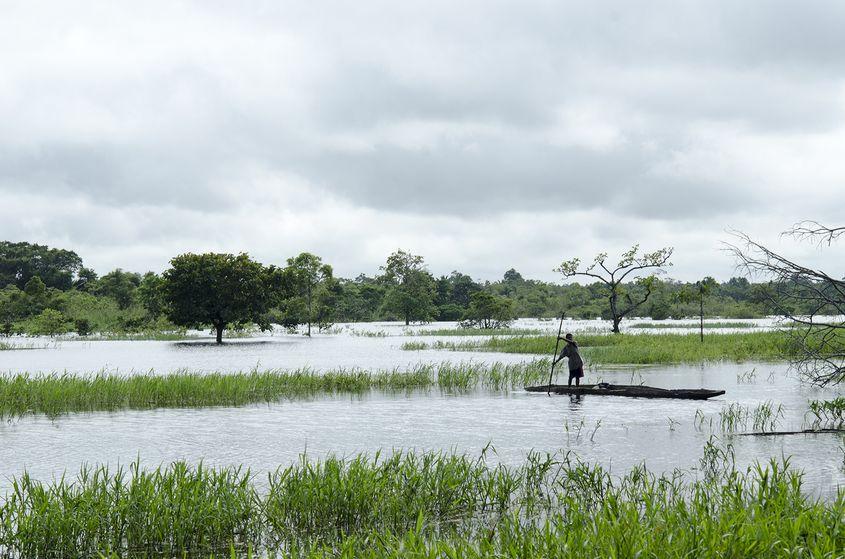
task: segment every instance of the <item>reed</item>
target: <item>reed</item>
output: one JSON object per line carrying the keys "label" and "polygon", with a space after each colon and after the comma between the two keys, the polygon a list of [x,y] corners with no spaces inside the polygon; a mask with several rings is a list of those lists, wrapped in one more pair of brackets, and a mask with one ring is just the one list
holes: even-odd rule
{"label": "reed", "polygon": [[[780,421],[784,416],[784,409],[782,404],[776,404],[770,401],[759,403],[753,408],[734,402],[722,408],[719,412],[719,427],[723,432],[732,433],[748,428],[749,424],[754,431],[761,432],[773,431],[778,426]],[[699,429],[703,426],[705,418],[700,409],[696,413],[696,424]]]}
{"label": "reed", "polygon": [[845,491],[830,500],[810,499],[802,491],[802,475],[790,469],[788,461],[757,464],[743,471],[736,470],[731,450],[710,439],[701,460],[702,479],[690,478],[678,471],[658,476],[640,466],[617,478],[601,467],[585,463],[573,456],[530,453],[519,467],[488,463],[486,453],[477,458],[442,452],[405,452],[299,462],[269,474],[263,484],[241,468],[192,466],[179,462],[146,472],[136,463],[127,468],[84,467],[74,479],[63,478],[45,485],[25,474],[12,480],[13,489],[0,504],[0,556],[25,557],[180,557],[522,557],[838,557],[845,546]]}
{"label": "reed", "polygon": [[[795,355],[796,350],[788,336],[781,332],[768,331],[711,335],[702,343],[696,334],[658,334],[646,333],[634,335],[618,335],[584,334],[577,337],[582,354],[587,361],[598,364],[649,364],[694,363],[713,361],[728,361],[773,360],[783,359]],[[458,351],[485,351],[549,355],[555,350],[555,336],[523,336],[519,337],[494,337],[484,340],[453,342],[439,340],[427,346],[428,348]]]}
{"label": "reed", "polygon": [[522,364],[493,364],[463,363],[419,364],[408,370],[399,369],[372,371],[356,369],[338,369],[321,372],[309,369],[252,371],[229,373],[200,373],[182,370],[162,375],[152,372],[133,375],[122,375],[102,372],[92,375],[55,374],[39,375],[22,374],[0,377],[0,417],[7,418],[33,413],[41,413],[53,417],[66,413],[128,409],[172,408],[243,405],[313,397],[322,394],[361,394],[372,390],[401,391],[437,388],[446,391],[468,390],[477,388],[505,391],[547,379],[549,363],[545,358]]}
{"label": "reed", "polygon": [[840,429],[845,427],[845,397],[841,396],[831,400],[813,400],[809,402],[809,407],[808,414],[812,416],[811,427],[816,429],[823,428]]}
{"label": "reed", "polygon": [[[149,330],[151,331],[131,332],[114,332],[96,333],[84,336],[60,336],[61,341],[170,341],[177,341],[203,338],[208,337],[198,333],[189,333],[183,330],[173,331],[167,331]],[[226,337],[238,337],[235,333]]]}
{"label": "reed", "polygon": [[[674,323],[652,322],[640,322],[629,325],[628,328],[639,329],[699,329],[701,325],[697,322],[693,323]],[[756,328],[760,327],[756,323],[746,322],[705,322],[703,326],[706,329],[739,329]]]}
{"label": "reed", "polygon": [[414,341],[407,341],[402,344],[401,347],[402,350],[411,351],[416,351],[429,349],[428,344],[424,342]]}
{"label": "reed", "polygon": [[422,336],[446,336],[457,337],[496,336],[515,336],[548,335],[550,330],[534,328],[491,328],[487,329],[481,328],[462,328],[450,328],[419,330],[415,332],[409,332],[409,335]]}

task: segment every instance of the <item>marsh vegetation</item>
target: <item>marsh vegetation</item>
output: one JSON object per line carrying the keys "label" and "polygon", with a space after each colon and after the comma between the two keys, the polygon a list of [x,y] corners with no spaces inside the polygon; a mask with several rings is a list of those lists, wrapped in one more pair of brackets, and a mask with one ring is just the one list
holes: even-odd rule
{"label": "marsh vegetation", "polygon": [[618,478],[602,467],[581,462],[573,455],[528,454],[522,465],[513,467],[489,463],[485,454],[478,458],[442,452],[402,452],[301,462],[279,469],[260,479],[254,472],[235,467],[215,468],[178,462],[147,471],[136,462],[128,467],[84,466],[76,476],[42,483],[25,474],[13,479],[13,489],[0,504],[0,554],[24,557],[91,557],[101,553],[110,557],[233,556],[338,557],[603,557],[607,556],[726,557],[741,549],[743,555],[763,558],[790,556],[834,557],[845,548],[845,493],[830,501],[813,500],[802,493],[802,475],[790,469],[787,461],[758,464],[743,471],[736,469],[730,449],[709,441],[700,460],[700,478],[678,471],[670,475],[656,475],[641,466]]}
{"label": "marsh vegetation", "polygon": [[[710,335],[705,343],[701,343],[698,334],[663,334],[643,333],[628,336],[593,334],[577,335],[577,341],[588,364],[651,364],[696,363],[722,361],[749,361],[784,359],[795,354],[794,346],[782,332],[745,332]],[[423,346],[417,342],[412,349],[440,349],[458,351],[484,351],[546,355],[553,353],[555,346],[555,335],[537,336],[495,336],[488,339],[456,342],[439,340]]]}
{"label": "marsh vegetation", "polygon": [[324,371],[305,369],[288,371],[278,370],[214,373],[199,373],[188,371],[174,371],[160,376],[152,372],[130,375],[102,373],[90,375],[52,374],[22,374],[0,377],[0,419],[36,413],[54,417],[65,413],[135,409],[235,406],[336,394],[361,394],[372,390],[391,391],[427,390],[434,388],[447,391],[459,391],[479,388],[496,391],[509,390],[537,383],[548,378],[549,360],[540,359],[524,364],[493,364],[461,363],[421,364],[407,370],[401,369],[370,371],[352,368]]}

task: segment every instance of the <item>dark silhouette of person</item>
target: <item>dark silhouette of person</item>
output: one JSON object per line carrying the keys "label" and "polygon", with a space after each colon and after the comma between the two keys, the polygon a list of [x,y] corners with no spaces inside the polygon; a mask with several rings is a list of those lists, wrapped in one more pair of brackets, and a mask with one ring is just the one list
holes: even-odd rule
{"label": "dark silhouette of person", "polygon": [[564,338],[558,338],[566,342],[566,343],[559,356],[555,359],[554,364],[565,358],[568,358],[568,365],[569,373],[568,386],[571,386],[574,378],[576,387],[580,385],[580,379],[584,376],[583,367],[584,362],[579,352],[579,348],[571,333],[567,333]]}

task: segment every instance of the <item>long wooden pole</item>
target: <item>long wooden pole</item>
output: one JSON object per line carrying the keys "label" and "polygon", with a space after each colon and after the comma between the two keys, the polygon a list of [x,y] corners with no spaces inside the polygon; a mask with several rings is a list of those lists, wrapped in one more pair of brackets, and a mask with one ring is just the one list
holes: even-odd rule
{"label": "long wooden pole", "polygon": [[554,353],[553,353],[551,366],[549,382],[548,384],[547,395],[550,396],[550,393],[555,363],[555,358],[557,357],[557,353],[562,330],[562,324],[564,317],[565,312],[562,312],[561,315]]}

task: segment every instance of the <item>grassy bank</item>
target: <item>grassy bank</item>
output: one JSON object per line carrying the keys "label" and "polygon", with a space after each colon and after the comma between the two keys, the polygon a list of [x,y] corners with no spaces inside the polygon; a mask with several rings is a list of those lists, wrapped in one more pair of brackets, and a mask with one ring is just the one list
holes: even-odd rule
{"label": "grassy bank", "polygon": [[450,391],[480,388],[499,391],[536,383],[547,378],[549,361],[543,359],[525,364],[494,364],[461,363],[423,364],[406,371],[397,369],[377,371],[343,369],[320,372],[304,369],[290,371],[276,370],[229,373],[202,373],[178,371],[164,375],[150,373],[128,376],[103,373],[89,376],[63,374],[37,375],[23,374],[0,378],[0,417],[8,418],[33,413],[57,416],[64,413],[106,410],[218,406],[232,406],[309,397],[321,394],[358,394],[373,390],[393,391],[437,388]]}
{"label": "grassy bank", "polygon": [[460,455],[437,453],[396,453],[384,456],[302,462],[269,474],[258,489],[253,474],[240,468],[210,468],[179,463],[146,471],[137,464],[113,471],[102,467],[85,467],[76,478],[43,483],[23,475],[12,480],[12,489],[0,504],[0,554],[22,557],[93,557],[100,551],[111,557],[246,556],[245,550],[257,550],[255,556],[314,557],[698,557],[837,557],[845,547],[845,493],[829,502],[808,499],[801,492],[801,475],[776,462],[738,473],[724,450],[706,448],[701,461],[702,479],[690,480],[678,473],[664,478],[639,467],[619,479],[600,467],[584,464],[571,457],[530,454],[520,467],[507,467]]}
{"label": "grassy bank", "polygon": [[[710,334],[702,344],[697,334],[655,334],[617,335],[583,334],[576,337],[586,362],[596,364],[650,364],[695,363],[726,360],[730,361],[773,360],[788,358],[794,352],[788,337],[782,332],[751,332],[743,333]],[[477,340],[462,342],[448,342],[438,341],[423,347],[417,345],[413,349],[444,349],[462,351],[474,350],[545,355],[551,355],[555,347],[555,336],[525,336],[521,337],[494,337],[487,340]]]}

